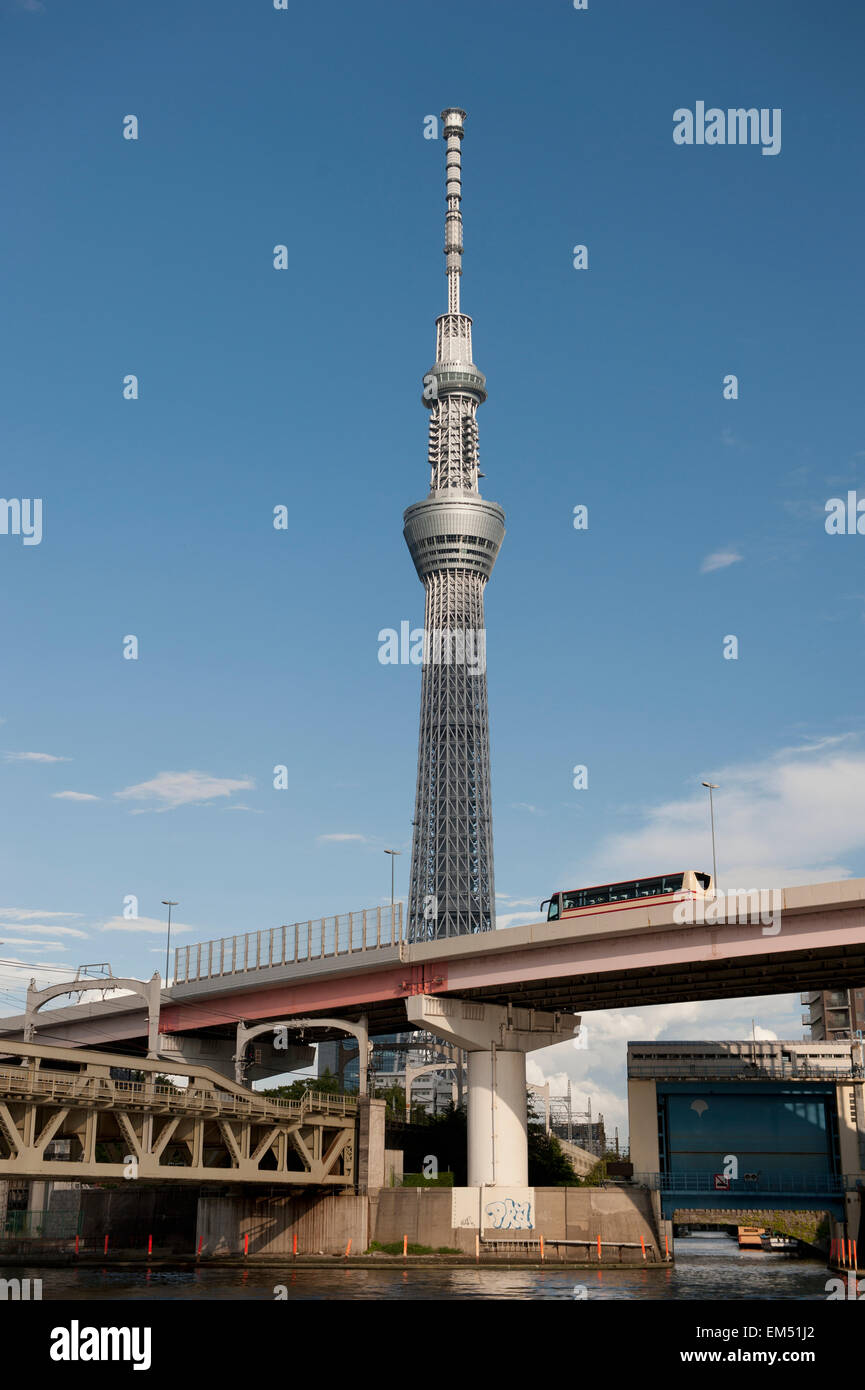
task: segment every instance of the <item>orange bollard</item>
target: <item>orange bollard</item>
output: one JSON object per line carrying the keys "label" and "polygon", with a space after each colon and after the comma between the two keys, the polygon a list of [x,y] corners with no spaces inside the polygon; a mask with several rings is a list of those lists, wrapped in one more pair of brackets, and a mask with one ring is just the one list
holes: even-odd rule
{"label": "orange bollard", "polygon": [[347,1245],[344,1258],[348,1258],[352,1244],[352,1239],[350,1238]]}
{"label": "orange bollard", "polygon": [[644,1239],[642,1235],[641,1235],[640,1239],[642,1251],[643,1260],[646,1261],[646,1251]]}
{"label": "orange bollard", "polygon": [[148,1255],[152,1254],[153,1244],[153,1238],[151,1233],[148,1238],[148,1252],[147,1250]]}
{"label": "orange bollard", "polygon": [[294,1232],[293,1237],[293,1250],[292,1252],[295,1257],[297,1254],[297,1232]]}
{"label": "orange bollard", "polygon": [[476,1261],[479,1261],[479,1233],[476,1232],[475,1239],[475,1249]]}
{"label": "orange bollard", "polygon": [[247,1231],[244,1236],[244,1256],[247,1257],[248,1255],[249,1241],[249,1234]]}
{"label": "orange bollard", "polygon": [[540,1256],[542,1263],[545,1257],[544,1252],[544,1239],[542,1233],[540,1236]]}
{"label": "orange bollard", "polygon": [[665,1228],[665,1255],[666,1259],[669,1259],[670,1252],[669,1251],[669,1245],[668,1234]]}
{"label": "orange bollard", "polygon": [[79,1236],[76,1232],[75,1241],[75,1251],[76,1257],[79,1253]]}
{"label": "orange bollard", "polygon": [[202,1250],[203,1242],[203,1237],[200,1237],[199,1239],[196,1257],[198,1259],[200,1259]]}
{"label": "orange bollard", "polygon": [[597,1239],[598,1260],[600,1261],[602,1257],[602,1251],[601,1238],[599,1233]]}
{"label": "orange bollard", "polygon": [[855,1240],[852,1240],[852,1267],[854,1271],[858,1271],[857,1245]]}
{"label": "orange bollard", "polygon": [[107,1232],[104,1239],[104,1254],[107,1254],[108,1250],[109,1237]]}
{"label": "orange bollard", "polygon": [[408,1243],[407,1238],[407,1234],[404,1234],[403,1249],[403,1257],[406,1258],[407,1256],[407,1247]]}

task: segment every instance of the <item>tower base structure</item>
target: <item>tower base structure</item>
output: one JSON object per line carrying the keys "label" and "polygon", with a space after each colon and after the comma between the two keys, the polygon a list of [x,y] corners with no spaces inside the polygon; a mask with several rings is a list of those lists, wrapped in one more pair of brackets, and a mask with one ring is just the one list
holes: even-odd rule
{"label": "tower base structure", "polygon": [[420,994],[406,999],[408,1020],[468,1052],[467,1131],[468,1149],[468,1186],[528,1186],[526,1053],[573,1039],[581,1023],[577,1015],[545,1012],[511,1005],[487,1004],[473,1000]]}

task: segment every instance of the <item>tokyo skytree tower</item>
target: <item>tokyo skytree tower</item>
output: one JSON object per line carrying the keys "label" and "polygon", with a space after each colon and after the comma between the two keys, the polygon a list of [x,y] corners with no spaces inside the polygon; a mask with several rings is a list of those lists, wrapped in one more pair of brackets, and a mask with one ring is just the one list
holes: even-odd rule
{"label": "tokyo skytree tower", "polygon": [[420,579],[425,587],[425,635],[415,813],[408,911],[409,941],[438,939],[490,930],[495,927],[495,908],[483,593],[505,534],[503,509],[479,496],[477,407],[486,400],[485,378],[472,361],[472,320],[460,311],[460,279],[462,271],[461,152],[465,111],[449,107],[440,114],[447,146],[445,244],[449,310],[436,320],[436,361],[424,380],[423,404],[429,409],[430,494],[404,512],[404,536]]}

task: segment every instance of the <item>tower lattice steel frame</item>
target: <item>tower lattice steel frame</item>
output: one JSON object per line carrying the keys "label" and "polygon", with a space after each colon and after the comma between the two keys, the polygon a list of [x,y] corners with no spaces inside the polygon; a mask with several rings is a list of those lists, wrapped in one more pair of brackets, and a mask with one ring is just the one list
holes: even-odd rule
{"label": "tower lattice steel frame", "polygon": [[472,361],[472,319],[460,312],[460,279],[462,271],[461,152],[465,111],[450,107],[440,114],[447,144],[445,246],[449,310],[437,319],[436,361],[424,380],[423,404],[429,409],[430,494],[404,512],[404,536],[426,595],[418,766],[408,916],[408,940],[413,941],[450,937],[494,929],[495,911],[484,609],[484,592],[505,533],[503,509],[479,496],[477,407],[486,400],[485,378]]}

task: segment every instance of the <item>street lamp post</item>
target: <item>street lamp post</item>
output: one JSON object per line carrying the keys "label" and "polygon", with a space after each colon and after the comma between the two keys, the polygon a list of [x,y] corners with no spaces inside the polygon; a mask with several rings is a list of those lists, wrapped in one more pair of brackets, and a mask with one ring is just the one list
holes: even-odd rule
{"label": "street lamp post", "polygon": [[170,900],[162,900],[162,904],[168,907],[168,930],[166,952],[166,970],[165,974],[166,988],[168,988],[169,976],[170,940],[171,918],[171,910],[173,906],[179,905],[178,902]]}
{"label": "street lamp post", "polygon": [[715,845],[715,833],[713,807],[713,790],[718,789],[718,784],[712,784],[704,780],[701,784],[709,790],[711,828],[712,840],[713,864],[713,891],[716,896],[718,891],[717,876],[716,852]]}
{"label": "street lamp post", "polygon": [[384,852],[391,856],[391,939],[393,943],[394,921],[394,909],[395,905],[394,892],[394,858],[403,852],[389,849],[385,849]]}

